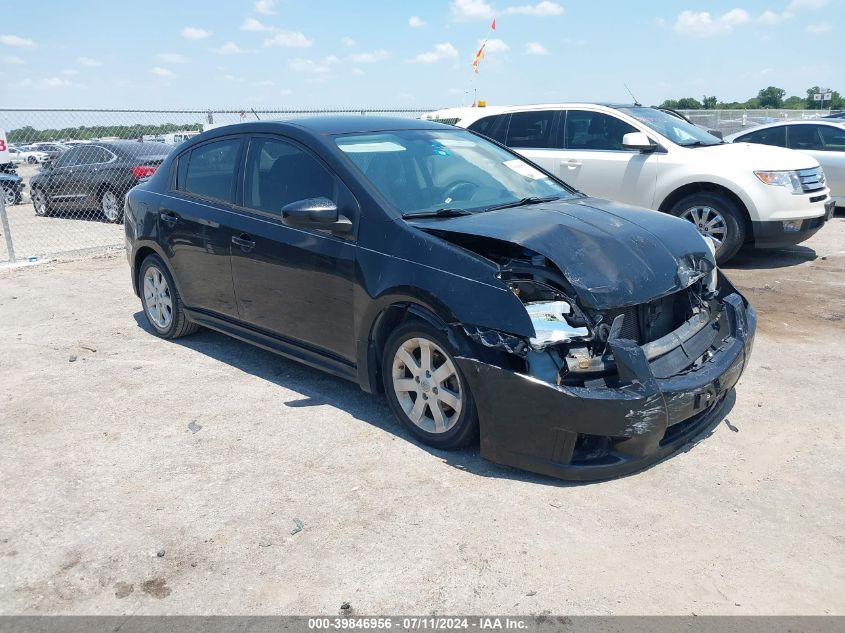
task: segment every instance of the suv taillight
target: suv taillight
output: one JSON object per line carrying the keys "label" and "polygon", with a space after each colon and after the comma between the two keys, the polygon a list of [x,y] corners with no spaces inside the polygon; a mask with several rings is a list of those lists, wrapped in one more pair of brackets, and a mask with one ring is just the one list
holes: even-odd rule
{"label": "suv taillight", "polygon": [[157,168],[157,165],[136,165],[131,168],[133,177],[138,178],[143,178],[148,177],[154,174]]}

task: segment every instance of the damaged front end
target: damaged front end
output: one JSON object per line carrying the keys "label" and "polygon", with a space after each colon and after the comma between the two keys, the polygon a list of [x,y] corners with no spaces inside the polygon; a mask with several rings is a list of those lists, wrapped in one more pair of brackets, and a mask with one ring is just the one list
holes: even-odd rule
{"label": "damaged front end", "polygon": [[558,267],[539,253],[521,247],[497,245],[495,252],[466,242],[462,244],[498,264],[500,278],[522,302],[534,328],[534,336],[528,338],[465,324],[461,326],[472,341],[499,354],[457,359],[475,397],[479,414],[482,456],[495,462],[565,479],[588,480],[619,476],[645,467],[686,443],[719,416],[722,401],[740,377],[750,353],[756,325],[755,311],[714,265],[711,257],[691,257],[677,266],[677,290],[638,304],[609,308],[590,307]]}

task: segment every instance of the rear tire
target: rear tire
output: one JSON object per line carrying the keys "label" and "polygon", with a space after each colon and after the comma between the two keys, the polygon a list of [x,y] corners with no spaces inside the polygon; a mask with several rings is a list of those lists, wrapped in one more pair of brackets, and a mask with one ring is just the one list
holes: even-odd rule
{"label": "rear tire", "polygon": [[725,195],[717,192],[698,192],[687,196],[678,201],[668,212],[694,224],[700,233],[717,241],[716,260],[719,265],[726,264],[738,251],[746,240],[746,225],[744,215],[736,203]]}
{"label": "rear tire", "polygon": [[401,326],[391,334],[384,347],[381,367],[384,388],[388,403],[396,418],[421,442],[439,449],[456,449],[471,443],[478,435],[478,422],[475,404],[467,382],[454,359],[455,351],[442,333],[425,322],[413,320]]}
{"label": "rear tire", "polygon": [[37,188],[32,190],[32,202],[37,216],[44,217],[49,217],[52,213],[52,208],[45,192],[39,188]]}
{"label": "rear tire", "polygon": [[118,196],[111,188],[104,188],[101,192],[99,198],[101,211],[106,220],[111,223],[117,223],[122,221],[123,217],[123,209]]}
{"label": "rear tire", "polygon": [[144,259],[138,273],[138,285],[145,316],[156,334],[162,338],[169,339],[175,339],[192,334],[199,329],[198,325],[188,320],[185,312],[184,305],[167,267],[159,256],[151,254]]}
{"label": "rear tire", "polygon": [[17,204],[20,200],[18,195],[15,190],[11,187],[3,187],[2,192],[4,204],[6,206],[12,206]]}
{"label": "rear tire", "polygon": [[28,164],[35,164],[39,161],[33,156],[29,156],[27,159]]}

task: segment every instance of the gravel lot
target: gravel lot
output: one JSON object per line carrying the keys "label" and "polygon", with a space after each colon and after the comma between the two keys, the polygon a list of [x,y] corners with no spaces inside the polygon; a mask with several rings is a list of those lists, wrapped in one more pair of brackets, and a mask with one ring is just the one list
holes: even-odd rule
{"label": "gravel lot", "polygon": [[642,473],[606,483],[573,485],[488,464],[472,449],[449,454],[418,445],[392,420],[381,397],[366,395],[353,385],[208,331],[174,343],[150,335],[131,287],[125,257],[113,256],[0,270],[0,482],[0,613],[135,614],[252,614],[335,613],[345,600],[359,613],[776,614],[845,614],[845,420],[841,405],[845,382],[845,218],[839,216],[806,245],[772,253],[747,252],[730,267],[729,275],[753,300],[761,317],[752,363],[741,381],[726,417],[704,440]]}

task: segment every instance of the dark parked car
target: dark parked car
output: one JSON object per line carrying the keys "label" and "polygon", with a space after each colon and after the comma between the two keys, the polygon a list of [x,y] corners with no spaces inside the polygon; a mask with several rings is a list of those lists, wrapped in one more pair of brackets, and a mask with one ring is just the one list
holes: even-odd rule
{"label": "dark parked car", "polygon": [[480,436],[482,457],[561,478],[592,479],[616,476],[639,469],[683,445],[722,415],[722,401],[740,377],[751,349],[757,319],[752,308],[715,266],[712,247],[689,222],[660,213],[586,197],[519,155],[473,132],[432,122],[360,117],[323,117],[284,122],[254,122],[217,128],[183,143],[152,177],[127,195],[125,227],[132,281],[153,330],[163,338],[177,338],[206,326],[353,381],[369,392],[384,391],[392,411],[416,438],[439,449],[457,448]]}
{"label": "dark parked car", "polygon": [[0,164],[0,193],[2,193],[4,205],[9,206],[20,204],[22,196],[22,191],[25,186],[21,177],[17,175],[15,167],[13,163]]}
{"label": "dark parked car", "polygon": [[55,211],[70,210],[99,209],[107,221],[120,222],[123,216],[124,196],[132,187],[152,175],[172,148],[164,144],[134,141],[113,141],[78,145],[69,149],[50,164],[43,167],[41,172],[31,179],[30,184],[35,211],[38,216],[46,216]]}

